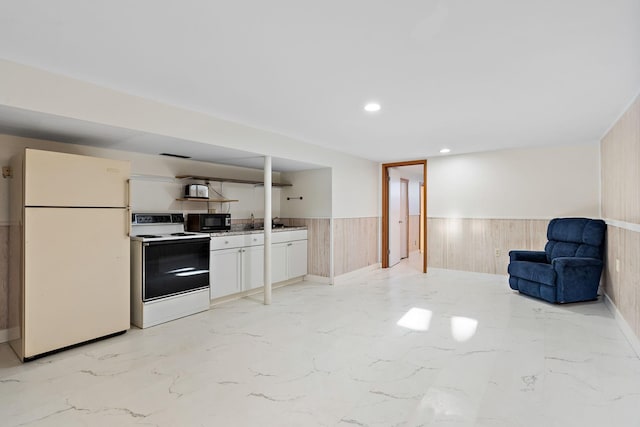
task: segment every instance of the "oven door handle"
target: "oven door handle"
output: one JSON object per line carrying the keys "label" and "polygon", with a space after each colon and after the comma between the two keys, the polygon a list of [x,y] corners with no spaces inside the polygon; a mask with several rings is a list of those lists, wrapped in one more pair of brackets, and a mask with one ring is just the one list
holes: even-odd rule
{"label": "oven door handle", "polygon": [[144,242],[144,246],[155,246],[165,245],[188,244],[194,244],[209,243],[211,238],[194,238],[192,239],[178,239],[166,240],[150,242]]}

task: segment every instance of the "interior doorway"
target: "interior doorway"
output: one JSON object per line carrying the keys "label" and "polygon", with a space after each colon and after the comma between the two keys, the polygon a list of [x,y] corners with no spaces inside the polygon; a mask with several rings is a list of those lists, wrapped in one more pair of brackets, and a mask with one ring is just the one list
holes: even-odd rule
{"label": "interior doorway", "polygon": [[[412,243],[416,249],[421,245],[422,272],[427,273],[427,250],[426,245],[427,225],[426,220],[427,216],[426,205],[426,160],[411,161],[382,164],[382,247],[381,262],[383,268],[387,268],[400,261],[402,245],[407,246],[407,256]],[[400,211],[401,185],[400,179],[402,174],[396,172],[406,166],[416,167],[421,173],[417,175],[420,182],[416,182],[417,199],[419,204],[419,218],[414,226],[418,229],[419,237],[413,240],[401,240],[401,220],[411,228],[408,218],[402,220]]]}

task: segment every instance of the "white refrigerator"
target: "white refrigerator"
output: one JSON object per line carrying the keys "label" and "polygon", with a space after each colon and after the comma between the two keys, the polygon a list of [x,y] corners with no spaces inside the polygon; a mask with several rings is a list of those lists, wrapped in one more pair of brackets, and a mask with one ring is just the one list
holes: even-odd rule
{"label": "white refrigerator", "polygon": [[63,348],[126,331],[130,324],[129,302],[130,294],[129,226],[130,222],[129,195],[130,162],[30,149],[26,151],[12,160],[10,255],[10,344],[20,359],[24,361]]}

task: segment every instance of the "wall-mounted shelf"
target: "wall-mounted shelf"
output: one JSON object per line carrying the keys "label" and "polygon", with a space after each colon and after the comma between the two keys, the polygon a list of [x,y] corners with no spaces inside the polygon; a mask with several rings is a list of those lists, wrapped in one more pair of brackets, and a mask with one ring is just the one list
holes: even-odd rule
{"label": "wall-mounted shelf", "polygon": [[214,199],[194,198],[178,198],[175,200],[180,201],[188,201],[199,202],[224,203],[233,202],[237,202],[240,200],[232,199]]}
{"label": "wall-mounted shelf", "polygon": [[[250,180],[234,179],[229,178],[209,177],[204,176],[184,175],[179,175],[174,178],[181,179],[189,179],[206,181],[225,182],[245,184],[258,185],[264,185],[263,181]],[[272,185],[274,187],[285,187],[292,186],[292,184],[282,183],[277,183],[273,182]]]}

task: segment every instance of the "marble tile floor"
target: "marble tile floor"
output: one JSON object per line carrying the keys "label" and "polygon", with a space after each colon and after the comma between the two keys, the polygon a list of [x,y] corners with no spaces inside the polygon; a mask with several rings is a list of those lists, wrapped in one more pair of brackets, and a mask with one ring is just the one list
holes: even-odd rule
{"label": "marble tile floor", "polygon": [[512,293],[504,276],[431,269],[425,276],[407,262],[388,270],[378,270],[346,284],[334,286],[305,282],[274,290],[272,306],[263,306],[258,295],[216,306],[209,311],[144,330],[133,329],[121,336],[77,348],[21,365],[6,344],[0,345],[0,426],[68,426],[467,426],[507,427],[521,426],[640,426],[640,362],[602,302],[557,306]]}

